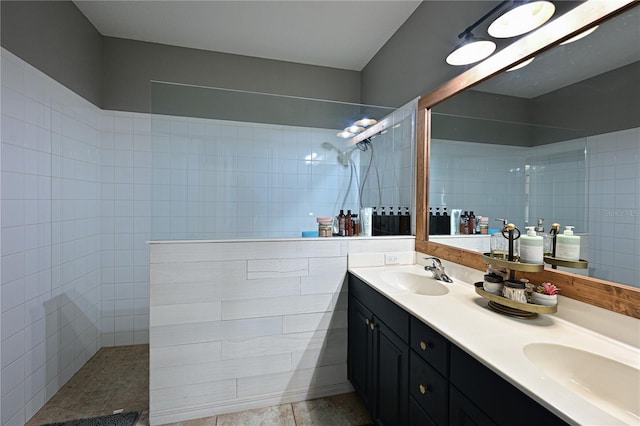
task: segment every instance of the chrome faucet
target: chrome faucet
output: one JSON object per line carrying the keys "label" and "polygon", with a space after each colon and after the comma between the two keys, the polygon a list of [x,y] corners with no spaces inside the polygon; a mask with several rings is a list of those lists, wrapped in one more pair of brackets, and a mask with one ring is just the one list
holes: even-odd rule
{"label": "chrome faucet", "polygon": [[435,257],[428,257],[423,260],[432,260],[432,266],[425,266],[425,270],[432,272],[434,278],[437,280],[443,281],[448,283],[452,283],[454,281],[444,272],[445,268],[440,259]]}

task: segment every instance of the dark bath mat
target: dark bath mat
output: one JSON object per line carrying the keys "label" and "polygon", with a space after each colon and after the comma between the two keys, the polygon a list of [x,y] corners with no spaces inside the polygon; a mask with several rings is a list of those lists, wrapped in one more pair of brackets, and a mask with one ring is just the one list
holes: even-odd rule
{"label": "dark bath mat", "polygon": [[133,426],[138,418],[139,414],[138,412],[129,412],[125,413],[96,417],[72,420],[64,422],[46,424],[42,426]]}

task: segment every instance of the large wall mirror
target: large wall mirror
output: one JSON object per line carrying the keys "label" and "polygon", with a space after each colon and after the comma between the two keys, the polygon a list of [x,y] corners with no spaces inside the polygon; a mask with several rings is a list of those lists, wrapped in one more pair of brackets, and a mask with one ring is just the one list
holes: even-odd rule
{"label": "large wall mirror", "polygon": [[[640,163],[640,11],[637,2],[622,2],[606,7],[592,1],[584,3],[466,72],[420,100],[419,159],[423,159],[420,195],[426,202],[422,207],[424,227],[419,229],[417,246],[431,253],[481,269],[485,267],[479,254],[442,239],[428,236],[428,209],[463,209],[489,218],[490,227],[500,228],[497,218],[507,218],[523,230],[542,219],[546,230],[554,222],[575,226],[576,232],[584,235],[582,257],[589,261],[589,269],[561,272],[549,269],[535,279],[555,280],[565,287],[564,295],[629,315],[640,318]],[[599,28],[587,37],[569,44],[559,44],[574,34],[597,24]],[[536,57],[527,67],[511,70],[511,66],[531,56]]]}

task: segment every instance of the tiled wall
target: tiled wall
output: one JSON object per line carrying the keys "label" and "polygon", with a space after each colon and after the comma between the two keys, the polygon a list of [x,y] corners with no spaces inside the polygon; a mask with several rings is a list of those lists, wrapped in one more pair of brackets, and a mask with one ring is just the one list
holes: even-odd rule
{"label": "tiled wall", "polygon": [[429,202],[435,215],[437,207],[441,213],[446,206],[449,213],[454,209],[473,210],[476,216],[490,216],[489,228],[498,228],[500,223],[496,222],[495,218],[506,218],[520,226],[524,220],[524,190],[525,177],[523,169],[527,148],[498,145],[482,144],[434,139],[431,144],[431,162],[429,186],[430,194]]}
{"label": "tiled wall", "polygon": [[102,177],[101,186],[102,197],[101,202],[102,215],[101,234],[102,262],[102,314],[101,318],[102,346],[148,343],[149,279],[148,264],[149,256],[146,241],[151,240],[151,190],[152,176],[151,121],[148,114],[103,111],[101,118]]}
{"label": "tiled wall", "polygon": [[360,154],[361,165],[359,179],[363,188],[362,201],[362,207],[385,207],[388,213],[391,206],[395,214],[400,206],[403,212],[407,206],[412,216],[412,230],[415,235],[415,213],[416,209],[415,192],[416,175],[415,116],[411,111],[417,108],[417,99],[414,105],[410,103],[390,115],[392,124],[387,131],[372,138],[372,144],[368,149]]}
{"label": "tiled wall", "polygon": [[[152,235],[153,240],[172,240],[300,237],[302,231],[317,230],[316,218],[322,216],[336,216],[341,209],[359,213],[359,191],[363,186],[363,206],[409,207],[415,212],[415,169],[413,117],[409,108],[393,113],[397,125],[373,139],[366,151],[362,151],[336,135],[337,130],[231,121],[156,115],[152,119],[153,178]],[[347,161],[339,162],[340,151],[349,153]],[[375,151],[374,159],[370,167],[371,155]]]}
{"label": "tiled wall", "polygon": [[302,230],[317,230],[316,217],[337,215],[340,208],[353,209],[357,206],[357,185],[348,186],[353,167],[356,171],[360,162],[357,149],[352,156],[353,163],[343,165],[337,162],[338,151],[323,149],[322,144],[327,142],[342,151],[349,148],[348,141],[337,137],[335,130],[231,121],[153,115],[152,122],[153,167],[153,240],[164,240],[300,237]]}
{"label": "tiled wall", "polygon": [[627,130],[588,138],[587,143],[589,171],[589,206],[590,258],[589,271],[591,275],[604,279],[639,287],[640,272],[640,128]]}
{"label": "tiled wall", "polygon": [[37,411],[100,347],[100,190],[100,160],[99,127],[101,111],[6,51],[2,49],[2,212],[2,298],[2,358],[2,425],[21,425]]}
{"label": "tiled wall", "polygon": [[363,239],[327,238],[295,241],[173,242],[151,244],[150,383],[151,424],[161,424],[330,395],[350,391],[346,368],[347,355],[346,276],[348,253],[414,252],[414,238]]}

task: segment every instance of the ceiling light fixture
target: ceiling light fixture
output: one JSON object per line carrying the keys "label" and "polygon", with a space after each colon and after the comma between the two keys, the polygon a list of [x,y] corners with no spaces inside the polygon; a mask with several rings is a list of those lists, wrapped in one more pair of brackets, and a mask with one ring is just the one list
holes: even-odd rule
{"label": "ceiling light fixture", "polygon": [[506,70],[506,72],[509,72],[523,68],[531,63],[535,58],[536,57],[531,57],[533,58],[528,59],[517,65]]}
{"label": "ceiling light fixture", "polygon": [[464,38],[464,40],[447,56],[446,61],[448,64],[456,66],[472,64],[487,58],[496,50],[496,44],[489,40],[478,38],[469,33]]}
{"label": "ceiling light fixture", "polygon": [[521,35],[531,31],[539,27],[548,21],[553,15],[555,11],[555,5],[549,1],[533,1],[529,2],[517,2],[514,7],[496,19],[488,28],[489,35],[496,38],[508,38]]}
{"label": "ceiling light fixture", "polygon": [[572,43],[585,37],[589,35],[595,31],[599,26],[597,25],[593,27],[561,43],[559,44],[562,45],[566,45]]}
{"label": "ceiling light fixture", "polygon": [[497,11],[511,1],[503,1],[457,36],[462,40],[446,58],[446,62],[451,65],[466,65],[477,62],[486,58],[492,54],[496,48],[496,44],[491,41],[476,37],[471,33],[474,29]]}

